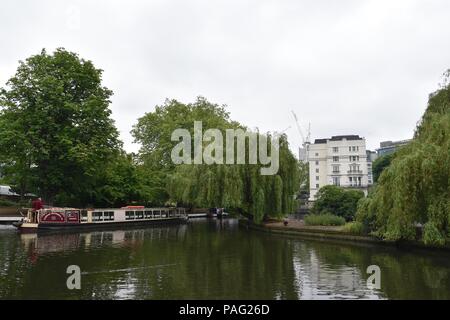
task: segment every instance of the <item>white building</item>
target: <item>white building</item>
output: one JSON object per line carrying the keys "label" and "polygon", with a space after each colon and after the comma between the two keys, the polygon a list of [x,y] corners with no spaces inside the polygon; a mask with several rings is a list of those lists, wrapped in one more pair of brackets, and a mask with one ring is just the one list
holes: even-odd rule
{"label": "white building", "polygon": [[365,139],[355,135],[345,135],[341,136],[334,136],[330,139],[316,139],[314,143],[309,146],[308,158],[309,162],[310,190],[310,201],[314,201],[317,191],[322,187],[326,185],[335,185],[348,188],[355,188],[363,191],[366,195],[369,183],[368,174],[368,169]]}

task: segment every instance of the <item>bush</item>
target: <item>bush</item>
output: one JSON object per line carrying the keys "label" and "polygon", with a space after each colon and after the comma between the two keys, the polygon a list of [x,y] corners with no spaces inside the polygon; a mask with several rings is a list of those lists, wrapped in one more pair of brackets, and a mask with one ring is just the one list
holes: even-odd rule
{"label": "bush", "polygon": [[361,235],[365,233],[363,224],[360,222],[356,222],[356,221],[354,222],[350,222],[345,224],[343,228],[343,231],[348,233]]}
{"label": "bush", "polygon": [[321,188],[318,193],[317,197],[314,203],[313,212],[316,213],[322,213],[324,210],[338,216],[343,217],[347,221],[353,220],[357,210],[357,205],[359,200],[364,197],[364,193],[362,191],[345,189],[337,186],[332,185],[328,185]]}
{"label": "bush", "polygon": [[322,226],[337,226],[344,225],[346,220],[342,217],[337,216],[329,213],[324,213],[326,214],[312,214],[305,216],[304,221],[306,225],[317,226],[317,225]]}

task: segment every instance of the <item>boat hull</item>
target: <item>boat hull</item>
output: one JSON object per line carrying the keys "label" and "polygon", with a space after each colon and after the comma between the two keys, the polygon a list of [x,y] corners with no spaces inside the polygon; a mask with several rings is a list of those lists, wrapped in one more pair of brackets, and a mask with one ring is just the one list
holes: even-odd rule
{"label": "boat hull", "polygon": [[119,222],[95,223],[69,223],[59,224],[49,223],[29,224],[25,223],[21,224],[14,224],[20,232],[27,233],[31,233],[51,231],[65,231],[84,230],[89,229],[93,230],[118,229],[131,228],[141,226],[161,225],[174,224],[179,224],[186,223],[188,219],[184,217],[175,217],[173,218],[166,218],[146,220]]}

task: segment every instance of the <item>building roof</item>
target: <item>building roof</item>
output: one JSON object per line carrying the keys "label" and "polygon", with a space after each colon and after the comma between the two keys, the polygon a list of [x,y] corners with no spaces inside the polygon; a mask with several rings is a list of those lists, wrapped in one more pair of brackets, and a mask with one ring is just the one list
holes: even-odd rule
{"label": "building roof", "polygon": [[332,136],[331,139],[323,138],[325,139],[315,139],[315,144],[323,144],[327,143],[328,140],[333,141],[340,141],[344,139],[349,140],[362,140],[362,138],[357,135],[339,135],[337,136]]}
{"label": "building roof", "polygon": [[406,140],[394,141],[386,141],[380,142],[380,149],[385,148],[395,147],[405,145],[412,141],[412,139],[404,139]]}
{"label": "building roof", "polygon": [[344,139],[349,140],[362,140],[362,138],[357,135],[340,135],[338,136],[332,136],[331,141],[339,141]]}
{"label": "building roof", "polygon": [[10,186],[4,185],[0,185],[0,195],[11,196],[18,196],[18,194],[14,192],[12,192]]}

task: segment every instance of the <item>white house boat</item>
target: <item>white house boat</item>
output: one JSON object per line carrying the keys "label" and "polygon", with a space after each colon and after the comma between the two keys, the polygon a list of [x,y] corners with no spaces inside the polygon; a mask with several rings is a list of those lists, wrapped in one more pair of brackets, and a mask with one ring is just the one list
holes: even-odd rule
{"label": "white house boat", "polygon": [[13,224],[21,231],[35,232],[39,230],[68,230],[82,228],[92,228],[124,226],[161,223],[181,223],[186,221],[188,217],[184,208],[146,208],[142,206],[126,206],[128,207],[116,208],[82,209],[70,208],[47,208],[36,211],[29,209],[26,216],[20,221]]}

